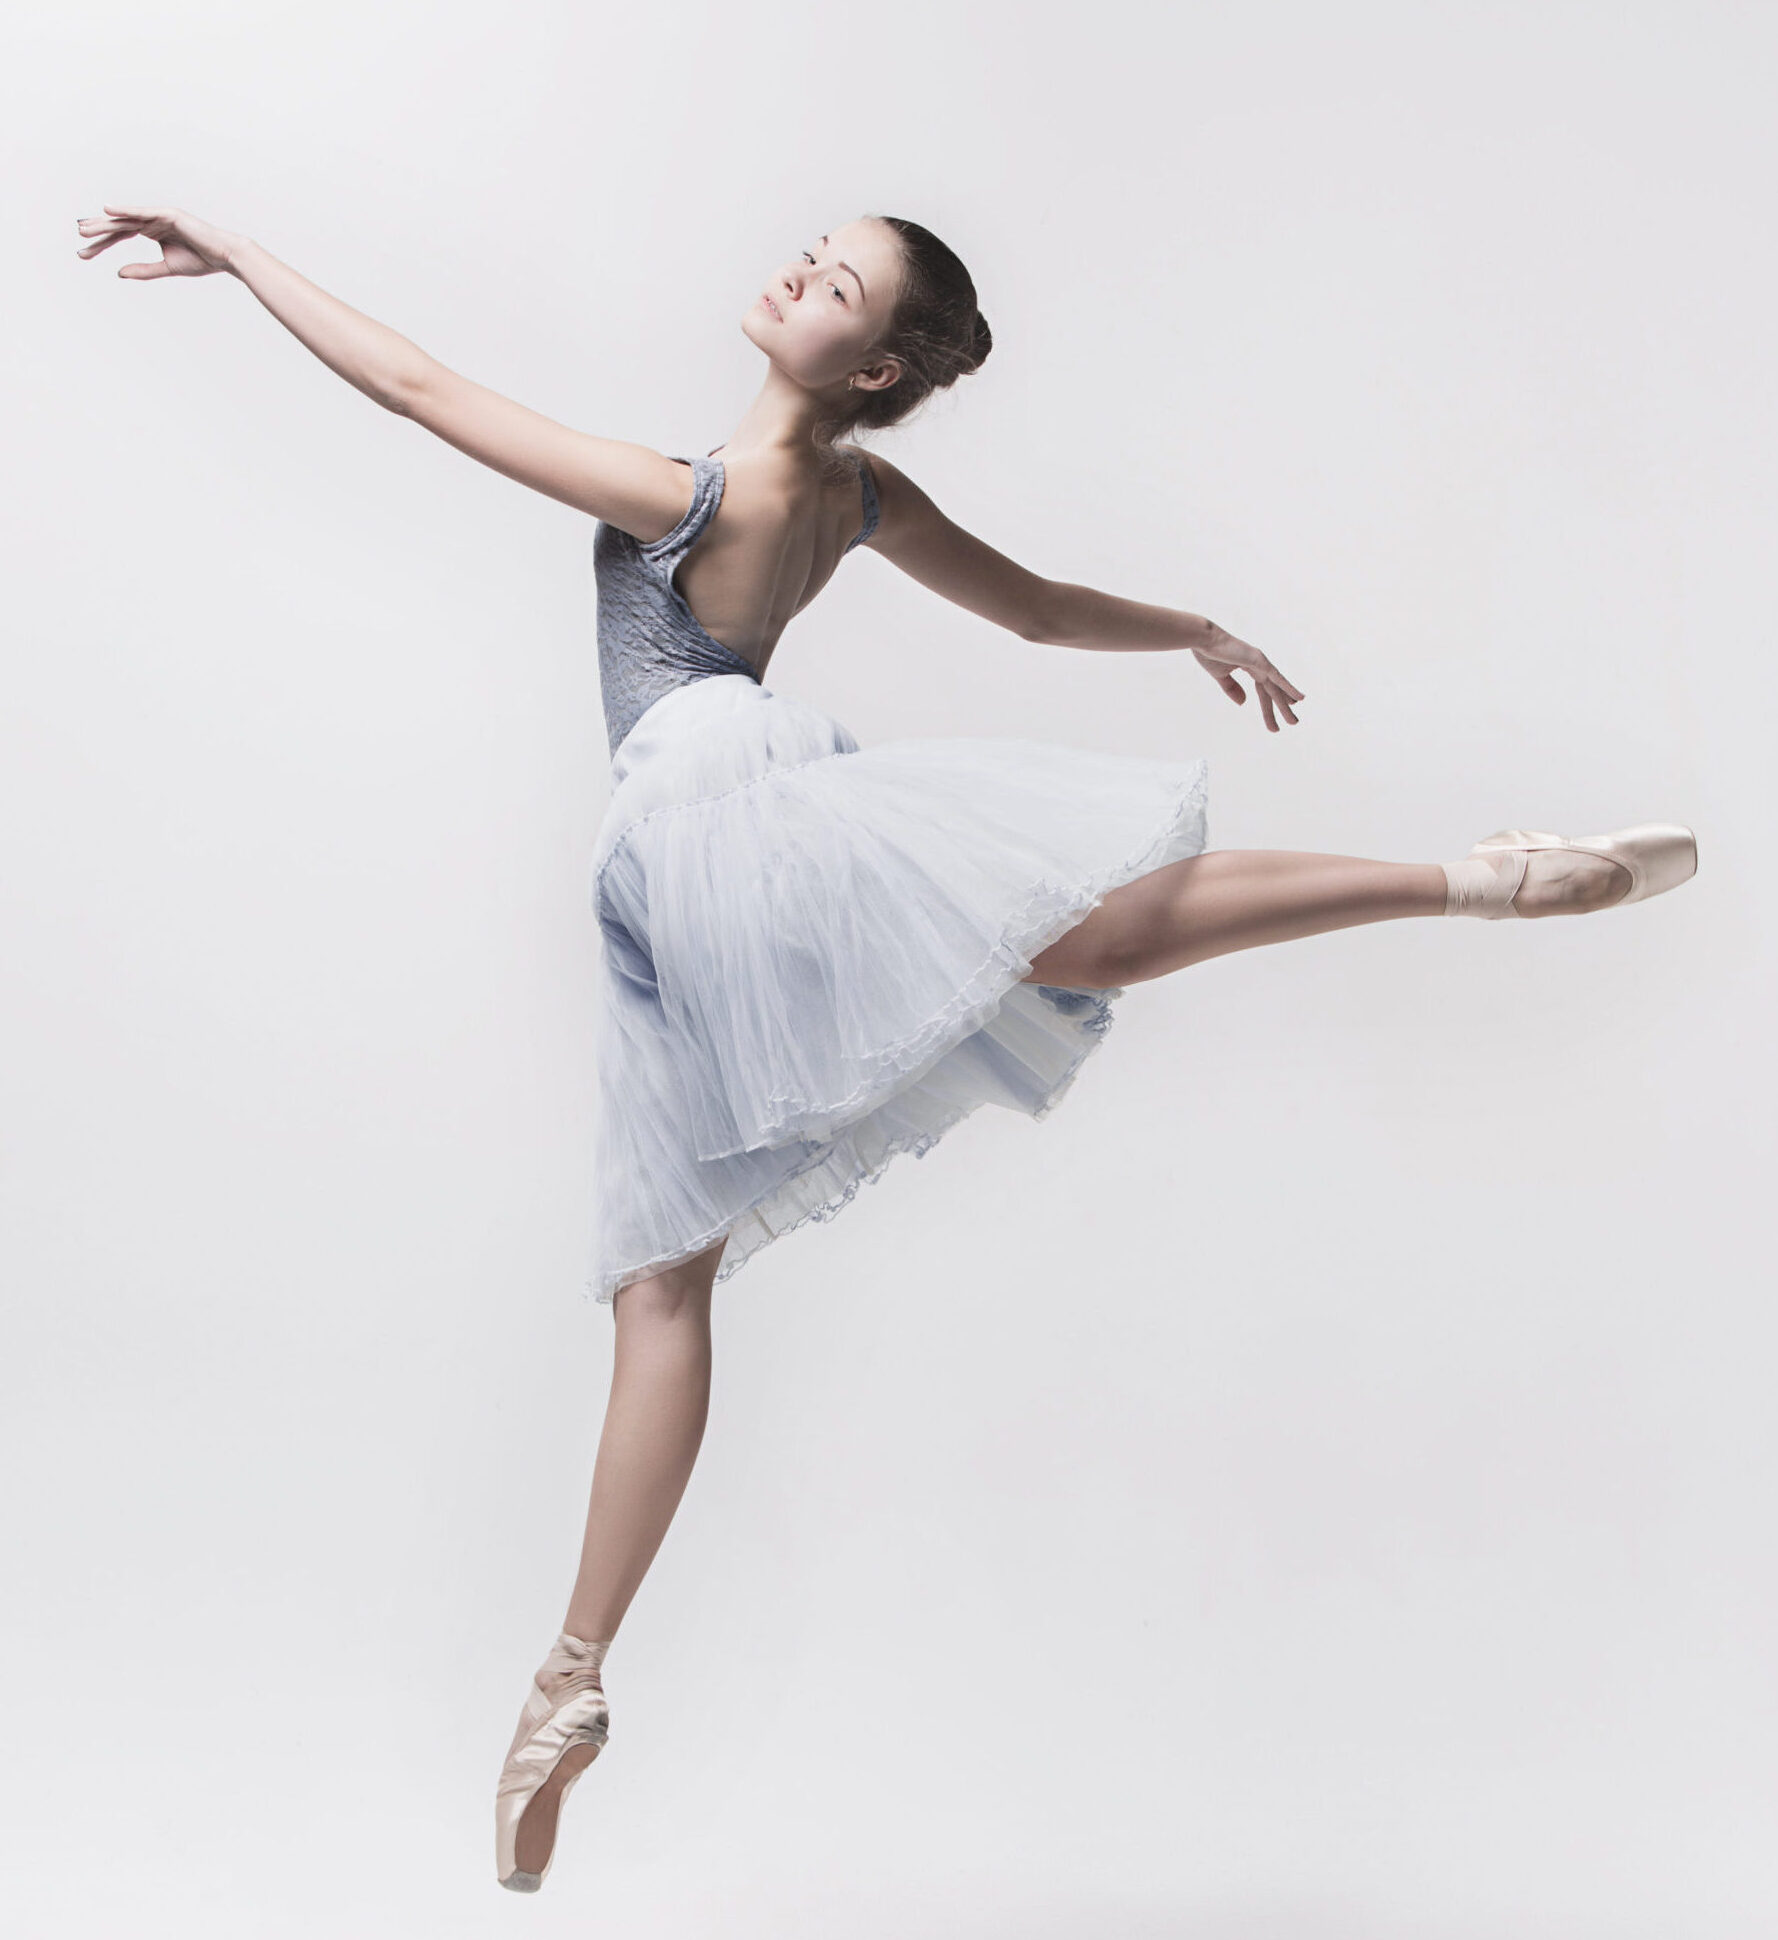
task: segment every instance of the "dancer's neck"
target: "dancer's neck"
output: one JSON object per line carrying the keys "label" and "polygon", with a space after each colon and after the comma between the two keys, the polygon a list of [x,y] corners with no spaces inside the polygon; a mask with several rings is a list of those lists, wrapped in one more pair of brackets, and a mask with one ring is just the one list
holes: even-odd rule
{"label": "dancer's neck", "polygon": [[825,428],[833,423],[834,401],[793,382],[771,367],[760,390],[730,435],[714,454],[726,458],[769,452],[806,456],[816,453]]}

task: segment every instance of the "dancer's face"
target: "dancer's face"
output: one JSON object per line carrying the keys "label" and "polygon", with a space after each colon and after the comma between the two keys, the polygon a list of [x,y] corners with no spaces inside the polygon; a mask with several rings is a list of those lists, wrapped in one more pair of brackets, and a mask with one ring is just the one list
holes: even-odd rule
{"label": "dancer's face", "polygon": [[789,379],[815,392],[846,391],[848,378],[857,374],[857,390],[883,387],[900,373],[895,360],[871,356],[871,347],[889,324],[898,289],[901,263],[899,239],[887,224],[864,217],[815,236],[771,274],[741,322],[744,333]]}

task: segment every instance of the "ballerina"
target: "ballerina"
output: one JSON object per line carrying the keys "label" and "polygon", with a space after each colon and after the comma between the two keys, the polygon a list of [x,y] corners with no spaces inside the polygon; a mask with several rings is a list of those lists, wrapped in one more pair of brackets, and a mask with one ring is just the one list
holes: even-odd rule
{"label": "ballerina", "polygon": [[127,204],[78,221],[87,258],[134,234],[160,245],[161,262],[121,266],[125,280],[230,273],[323,362],[370,398],[507,476],[593,516],[601,684],[613,791],[593,847],[593,901],[601,931],[594,1296],[614,1307],[615,1361],[575,1583],[561,1630],[532,1682],[495,1791],[496,1877],[511,1890],[536,1891],[552,1863],[561,1802],[608,1740],[602,1662],[679,1506],[703,1436],[710,1388],[712,1289],[788,1230],[835,1214],[902,1153],[922,1154],[984,1102],[1043,1117],[1103,1038],[1123,988],[1225,954],[1362,924],[1422,916],[1544,918],[1621,907],[1675,887],[1696,872],[1696,839],[1684,825],[1653,822],[1595,837],[1501,830],[1455,862],[1403,863],[1307,852],[1206,850],[1206,762],[1161,761],[1004,739],[933,738],[863,748],[838,721],[762,683],[778,639],[854,548],[866,544],[930,590],[1029,641],[1106,651],[1188,650],[1234,704],[1256,696],[1267,732],[1297,724],[1303,694],[1263,653],[1205,617],[1039,576],[954,523],[904,471],[850,439],[897,424],[988,356],[993,340],[963,262],[917,222],[865,215],[812,239],[768,277],[740,326],[767,362],[761,388],[725,443],[699,459],[581,433],[473,382],[314,285],[251,240],[176,209]]}

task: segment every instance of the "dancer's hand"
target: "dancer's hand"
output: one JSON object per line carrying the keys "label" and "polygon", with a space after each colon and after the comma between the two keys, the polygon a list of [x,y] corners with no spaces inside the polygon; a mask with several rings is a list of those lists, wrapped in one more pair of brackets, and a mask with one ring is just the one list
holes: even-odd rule
{"label": "dancer's hand", "polygon": [[1247,672],[1259,697],[1267,731],[1279,731],[1275,710],[1293,725],[1299,723],[1290,703],[1302,701],[1304,694],[1286,679],[1263,652],[1212,624],[1211,644],[1191,649],[1200,663],[1235,702],[1245,705],[1246,693],[1234,676],[1237,669]]}
{"label": "dancer's hand", "polygon": [[150,280],[168,276],[200,276],[231,269],[233,252],[246,240],[176,208],[134,205],[104,205],[104,216],[78,219],[78,230],[90,240],[76,252],[83,258],[95,256],[117,241],[139,233],[160,245],[163,260],[157,263],[127,263],[118,268],[119,277],[131,280]]}

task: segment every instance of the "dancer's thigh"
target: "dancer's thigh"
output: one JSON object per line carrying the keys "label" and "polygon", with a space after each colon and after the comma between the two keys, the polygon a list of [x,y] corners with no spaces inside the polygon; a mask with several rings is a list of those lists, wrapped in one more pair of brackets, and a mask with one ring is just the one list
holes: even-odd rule
{"label": "dancer's thigh", "polygon": [[1187,876],[1204,858],[1190,857],[1166,865],[1107,892],[1101,903],[1032,960],[1032,969],[1024,981],[1065,988],[1108,989],[1136,981],[1149,974],[1158,946],[1172,933]]}

